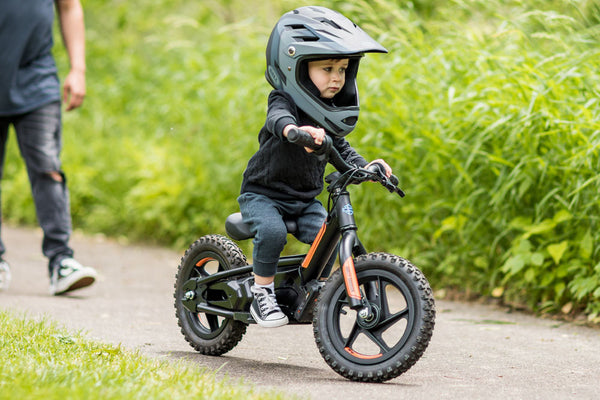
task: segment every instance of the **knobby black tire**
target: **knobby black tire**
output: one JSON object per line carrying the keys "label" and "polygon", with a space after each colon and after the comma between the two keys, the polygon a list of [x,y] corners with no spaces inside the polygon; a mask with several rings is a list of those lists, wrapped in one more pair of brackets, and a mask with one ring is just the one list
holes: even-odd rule
{"label": "knobby black tire", "polygon": [[[174,289],[176,316],[182,333],[187,341],[194,349],[203,354],[216,356],[226,353],[235,347],[245,333],[247,325],[241,322],[212,315],[193,313],[183,306],[182,301],[184,295],[182,287],[186,281],[193,277],[208,276],[218,271],[229,270],[247,265],[246,257],[238,246],[232,240],[220,235],[207,235],[196,240],[187,250],[182,258],[177,272]],[[206,266],[210,265],[211,270]]]}
{"label": "knobby black tire", "polygon": [[[427,348],[433,332],[435,317],[435,304],[430,286],[422,272],[408,261],[400,257],[384,253],[371,253],[355,258],[355,267],[360,287],[380,316],[368,326],[364,326],[364,321],[359,324],[355,311],[349,309],[342,271],[338,270],[330,277],[320,294],[313,320],[313,330],[318,349],[326,362],[337,373],[350,380],[366,382],[382,382],[395,378],[409,369],[417,362]],[[371,353],[365,355],[353,348],[359,344],[367,347]]]}

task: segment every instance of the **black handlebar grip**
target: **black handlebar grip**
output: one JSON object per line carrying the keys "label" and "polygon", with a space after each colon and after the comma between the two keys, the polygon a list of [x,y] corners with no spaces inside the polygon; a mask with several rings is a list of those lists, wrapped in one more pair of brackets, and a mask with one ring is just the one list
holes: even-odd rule
{"label": "black handlebar grip", "polygon": [[291,128],[288,132],[287,137],[288,141],[295,144],[315,150],[319,149],[322,146],[315,144],[314,139],[308,132],[295,128]]}
{"label": "black handlebar grip", "polygon": [[385,168],[384,165],[378,162],[376,162],[371,164],[366,168],[366,169],[374,173],[378,173],[383,176],[387,175],[386,174]]}
{"label": "black handlebar grip", "polygon": [[[367,169],[373,172],[377,172],[378,169],[380,173],[385,176],[385,169],[382,163],[377,162],[372,164]],[[388,179],[394,186],[398,186],[399,182],[399,180],[396,176],[392,174]]]}

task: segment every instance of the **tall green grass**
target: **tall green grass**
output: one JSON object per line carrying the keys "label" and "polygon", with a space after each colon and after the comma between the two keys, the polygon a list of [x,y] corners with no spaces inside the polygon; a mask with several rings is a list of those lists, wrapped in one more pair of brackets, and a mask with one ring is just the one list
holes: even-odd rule
{"label": "tall green grass", "polygon": [[[361,238],[369,249],[396,252],[416,261],[437,288],[453,287],[466,292],[495,296],[539,311],[584,310],[592,321],[600,315],[599,150],[600,140],[599,37],[600,7],[598,1],[554,0],[347,1],[331,0],[320,3],[343,12],[390,49],[389,55],[365,55],[360,68],[361,117],[357,130],[347,138],[367,158],[385,157],[400,178],[407,195],[403,201],[372,185],[352,189]],[[237,209],[236,199],[246,163],[257,147],[257,134],[264,121],[269,86],[264,79],[264,50],[271,28],[282,13],[309,1],[139,1],[135,5],[115,0],[85,2],[88,42],[88,96],[83,110],[65,115],[65,168],[69,178],[75,226],[88,231],[183,247],[196,237],[211,232],[223,232],[224,217]],[[19,222],[35,223],[25,173],[18,163],[14,142],[2,187],[5,218]],[[64,51],[56,46],[62,72],[66,70]]]}
{"label": "tall green grass", "polygon": [[[591,319],[598,317],[600,296],[599,211],[598,148],[600,144],[599,91],[598,8],[572,2],[528,2],[530,9],[524,9],[524,2],[456,2],[447,10],[437,10],[440,20],[434,18],[425,24],[410,24],[418,18],[413,10],[399,10],[388,2],[357,2],[354,6],[363,10],[363,17],[375,25],[379,15],[393,15],[393,22],[380,28],[394,46],[390,61],[379,63],[378,88],[383,94],[367,104],[369,112],[377,116],[378,130],[362,138],[377,147],[397,153],[412,204],[381,224],[395,224],[404,220],[411,232],[398,240],[421,265],[436,266],[428,272],[434,281],[479,293],[494,294],[538,310],[556,311],[566,305],[565,310],[586,306]],[[468,16],[461,25],[449,17],[451,11]],[[381,230],[393,231],[393,226],[382,226]]]}

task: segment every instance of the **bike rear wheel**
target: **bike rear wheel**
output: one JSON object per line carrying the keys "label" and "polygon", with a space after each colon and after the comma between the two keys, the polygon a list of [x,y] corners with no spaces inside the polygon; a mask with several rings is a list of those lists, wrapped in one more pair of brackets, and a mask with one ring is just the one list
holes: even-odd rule
{"label": "bike rear wheel", "polygon": [[198,239],[188,248],[181,260],[176,277],[174,297],[175,301],[176,316],[182,333],[189,344],[200,353],[208,355],[221,355],[233,349],[245,334],[247,325],[241,322],[211,314],[190,312],[182,303],[185,295],[183,286],[189,279],[199,277],[206,277],[219,272],[240,267],[247,265],[246,258],[241,250],[232,240],[220,235],[208,235]]}
{"label": "bike rear wheel", "polygon": [[359,286],[363,295],[368,301],[374,313],[374,319],[368,322],[358,318],[357,313],[349,307],[343,276],[341,270],[336,271],[329,279],[320,294],[313,322],[313,327],[316,343],[323,358],[334,371],[348,379],[366,382],[380,382],[395,378],[412,367],[422,355],[427,347],[433,331],[435,316],[435,306],[431,288],[421,271],[408,261],[400,257],[384,253],[372,253],[355,258],[355,265]]}

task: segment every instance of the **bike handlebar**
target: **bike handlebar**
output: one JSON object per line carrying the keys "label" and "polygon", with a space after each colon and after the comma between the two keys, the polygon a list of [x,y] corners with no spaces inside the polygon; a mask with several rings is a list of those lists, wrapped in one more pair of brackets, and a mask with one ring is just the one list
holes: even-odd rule
{"label": "bike handlebar", "polygon": [[[289,142],[314,150],[316,155],[325,155],[329,163],[333,165],[339,172],[344,173],[358,168],[345,161],[337,150],[333,145],[332,139],[326,135],[321,145],[315,144],[313,137],[307,132],[297,128],[293,128],[288,131],[287,138]],[[361,170],[369,172],[372,176],[369,178],[374,178],[391,192],[395,192],[404,197],[404,192],[398,187],[399,181],[395,174],[387,178],[384,166],[379,163],[373,163],[368,167]]]}

